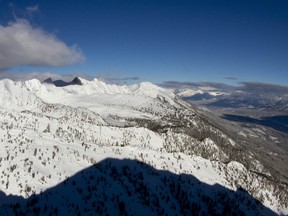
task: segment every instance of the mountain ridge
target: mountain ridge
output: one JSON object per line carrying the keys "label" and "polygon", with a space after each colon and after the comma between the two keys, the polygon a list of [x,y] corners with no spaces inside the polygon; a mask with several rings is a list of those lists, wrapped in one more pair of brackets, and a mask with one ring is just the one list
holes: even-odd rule
{"label": "mountain ridge", "polygon": [[[137,159],[158,169],[166,170],[176,173],[184,173],[193,175],[205,183],[212,184],[217,183],[231,190],[236,190],[240,186],[256,199],[260,200],[266,206],[279,213],[288,211],[287,200],[287,190],[285,170],[285,155],[276,149],[271,149],[271,154],[265,155],[258,149],[259,142],[249,137],[249,139],[239,135],[237,130],[232,131],[232,126],[224,127],[222,123],[211,119],[201,110],[191,106],[175,96],[172,91],[166,90],[149,83],[145,83],[126,86],[119,86],[107,84],[98,80],[88,81],[80,78],[82,85],[74,85],[59,87],[43,83],[38,80],[32,80],[24,82],[0,81],[0,85],[4,92],[0,106],[0,134],[1,144],[0,149],[1,171],[0,180],[2,184],[0,188],[4,192],[27,197],[44,191],[80,171],[108,157],[123,159]],[[22,99],[24,93],[28,101]],[[263,185],[263,189],[259,189],[259,184]],[[272,155],[277,153],[277,159]]]}

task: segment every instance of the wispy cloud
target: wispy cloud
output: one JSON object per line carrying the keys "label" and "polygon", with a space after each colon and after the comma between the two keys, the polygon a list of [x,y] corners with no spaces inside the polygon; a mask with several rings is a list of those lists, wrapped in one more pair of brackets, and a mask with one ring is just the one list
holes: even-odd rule
{"label": "wispy cloud", "polygon": [[284,86],[275,84],[256,82],[239,82],[240,86],[236,86],[228,85],[223,83],[209,82],[187,82],[171,81],[167,81],[160,84],[159,85],[166,88],[179,89],[198,89],[215,90],[229,93],[233,93],[237,94],[241,92],[246,93],[265,96],[266,95],[270,97],[272,95],[279,96],[283,95],[284,96],[288,96],[288,86]]}
{"label": "wispy cloud", "polygon": [[84,57],[80,50],[78,49],[76,45],[70,46],[70,47],[60,40],[53,35],[46,32],[39,28],[36,28],[30,25],[29,21],[22,19],[18,19],[14,22],[12,22],[5,26],[0,25],[0,70],[8,69],[14,67],[23,65],[42,66],[59,66],[68,65],[83,61]]}
{"label": "wispy cloud", "polygon": [[109,74],[105,73],[107,74],[99,74],[96,78],[105,82],[113,84],[121,84],[134,83],[132,82],[140,80],[140,78],[136,76],[122,76],[121,73],[114,73],[113,75]]}
{"label": "wispy cloud", "polygon": [[225,77],[225,79],[230,80],[238,80],[238,78],[234,77]]}
{"label": "wispy cloud", "polygon": [[193,89],[198,88],[196,89],[201,88],[205,87],[205,88],[209,87],[211,90],[211,88],[224,91],[231,91],[229,90],[236,88],[233,86],[222,83],[212,82],[188,82],[170,81],[166,81],[160,84],[159,85],[166,88],[180,89],[189,88]]}
{"label": "wispy cloud", "polygon": [[255,94],[263,94],[261,95],[270,94],[274,94],[278,96],[283,95],[284,95],[288,96],[288,86],[284,86],[275,84],[264,83],[258,82],[242,82],[240,83],[244,86],[239,87],[238,89],[243,91]]}
{"label": "wispy cloud", "polygon": [[39,11],[39,5],[37,4],[38,5],[33,5],[26,7],[26,11],[29,13],[34,13]]}
{"label": "wispy cloud", "polygon": [[120,78],[116,77],[111,77],[107,78],[103,78],[107,81],[113,81],[111,82],[116,81],[134,81],[139,80],[139,77],[118,77]]}

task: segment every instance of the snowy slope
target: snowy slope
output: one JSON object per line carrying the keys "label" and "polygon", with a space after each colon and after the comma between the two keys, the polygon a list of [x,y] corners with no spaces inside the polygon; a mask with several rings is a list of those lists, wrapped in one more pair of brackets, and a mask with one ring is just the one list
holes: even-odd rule
{"label": "snowy slope", "polygon": [[[26,81],[24,84],[30,91],[47,103],[55,103],[62,104],[74,107],[82,107],[96,112],[104,116],[115,115],[123,117],[132,117],[151,116],[151,114],[155,114],[156,116],[161,113],[163,108],[170,109],[170,105],[175,105],[174,100],[175,96],[172,91],[166,90],[147,82],[133,85],[122,85],[122,86],[107,84],[96,79],[89,81],[79,78],[83,85],[71,85],[60,88],[50,84],[42,84],[37,80]],[[169,105],[163,103],[163,101],[167,101]],[[143,112],[143,110],[149,110],[149,112]]]}
{"label": "snowy slope", "polygon": [[40,99],[33,94],[27,89],[25,87],[25,83],[17,82],[12,81],[12,80],[5,79],[0,81],[0,108],[4,109],[13,110],[30,109],[34,109],[38,107],[41,102],[41,99]]}
{"label": "snowy slope", "polygon": [[[59,87],[49,84],[42,84],[37,79],[24,82],[15,82],[8,80],[0,80],[1,99],[0,110],[0,190],[7,195],[22,196],[27,198],[45,191],[49,188],[57,188],[58,184],[68,179],[78,172],[100,163],[108,158],[138,160],[160,171],[168,171],[176,175],[185,174],[196,178],[208,185],[220,185],[230,191],[238,191],[240,187],[276,213],[288,214],[287,197],[287,186],[274,180],[279,177],[275,175],[273,166],[269,167],[253,152],[241,144],[237,135],[232,137],[210,123],[201,116],[197,110],[193,109],[183,102],[178,100],[172,92],[161,88],[150,83],[144,83],[126,86],[109,85],[96,79],[92,81],[80,79],[82,84]],[[9,212],[9,208],[4,204],[9,202],[9,197],[0,194],[4,210]],[[130,186],[125,179],[122,183],[118,178],[117,183],[120,191]],[[126,199],[132,199],[134,204],[140,208],[142,204],[133,196],[129,198],[125,194]],[[181,207],[179,203],[174,208],[170,206],[170,213],[179,212]],[[167,196],[171,199],[175,199],[174,194],[169,192]],[[58,197],[59,200],[69,206],[64,198]],[[147,187],[152,190],[153,184],[147,182]],[[108,184],[113,182],[111,176],[107,178]],[[114,190],[115,196],[122,193]],[[217,200],[216,196],[210,196],[211,199]],[[257,212],[264,212],[257,207]],[[25,204],[21,208],[25,211]],[[204,208],[201,203],[200,208]]]}
{"label": "snowy slope", "polygon": [[[80,78],[79,79],[83,85],[70,85],[59,88],[53,85],[49,84],[41,84],[40,81],[35,79],[24,82],[24,85],[32,92],[36,94],[40,97],[47,100],[47,102],[53,102],[53,100],[62,100],[61,95],[67,95],[71,94],[74,96],[85,96],[83,95],[89,96],[97,94],[103,94],[114,95],[121,94],[128,95],[147,96],[151,98],[156,98],[160,96],[163,97],[173,104],[173,98],[175,97],[172,91],[164,89],[153,84],[148,82],[144,82],[139,84],[129,85],[123,85],[107,84],[95,78],[94,80],[90,81]],[[57,93],[57,97],[52,97],[52,93],[53,94]]]}

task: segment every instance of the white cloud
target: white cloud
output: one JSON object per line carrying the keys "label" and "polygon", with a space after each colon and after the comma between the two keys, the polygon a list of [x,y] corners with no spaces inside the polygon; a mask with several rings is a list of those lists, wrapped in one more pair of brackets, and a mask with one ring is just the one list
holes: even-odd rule
{"label": "white cloud", "polygon": [[23,65],[42,66],[61,66],[80,62],[85,59],[81,52],[76,45],[69,47],[63,42],[58,39],[53,35],[46,32],[38,28],[32,27],[28,21],[22,19],[12,23],[9,23],[8,26],[0,26],[0,70],[11,68],[17,66]]}
{"label": "white cloud", "polygon": [[4,72],[0,73],[0,80],[5,78],[10,79],[16,81],[22,81],[34,79],[38,79],[41,81],[42,81],[48,78],[51,78],[55,80],[60,79],[62,79],[61,75],[56,74],[48,72],[37,72],[21,73],[7,72]]}
{"label": "white cloud", "polygon": [[69,74],[56,74],[56,73],[36,71],[27,73],[18,73],[5,71],[5,72],[0,73],[0,80],[5,78],[10,79],[16,81],[24,81],[33,79],[37,79],[41,81],[43,81],[46,79],[50,78],[53,80],[62,80],[68,82],[73,80],[76,76],[79,77],[89,80],[90,80],[94,77],[92,77],[86,74],[81,73]]}

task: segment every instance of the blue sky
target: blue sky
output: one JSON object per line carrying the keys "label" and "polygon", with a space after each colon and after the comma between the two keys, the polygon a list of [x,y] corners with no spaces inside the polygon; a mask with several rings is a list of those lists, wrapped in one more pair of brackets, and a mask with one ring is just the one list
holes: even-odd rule
{"label": "blue sky", "polygon": [[[52,1],[6,1],[0,0],[0,23],[1,27],[7,27],[8,23],[16,19],[26,19],[33,28],[40,28],[44,31],[53,35],[70,47],[76,44],[86,59],[70,65],[63,64],[59,67],[43,66],[21,66],[9,67],[10,71],[18,72],[41,71],[46,71],[63,74],[72,73],[85,73],[91,76],[118,77],[139,77],[141,81],[149,81],[159,83],[170,80],[195,82],[199,81],[222,82],[230,84],[245,81],[262,82],[288,85],[288,1],[283,0],[259,1],[255,0],[227,1],[137,0],[121,0]],[[226,77],[232,77],[237,79],[226,79]]]}

